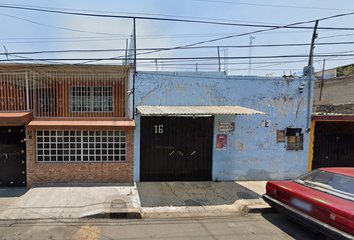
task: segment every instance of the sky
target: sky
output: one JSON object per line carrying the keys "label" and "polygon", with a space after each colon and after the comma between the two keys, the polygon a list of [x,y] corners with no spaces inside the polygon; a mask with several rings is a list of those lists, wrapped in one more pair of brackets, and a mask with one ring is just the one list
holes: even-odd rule
{"label": "sky", "polygon": [[[127,47],[133,32],[133,18],[135,17],[136,29],[137,71],[225,72],[229,75],[240,75],[275,76],[301,74],[303,67],[308,66],[311,39],[316,20],[319,20],[315,43],[313,63],[316,72],[321,71],[325,61],[325,69],[352,64],[354,59],[354,1],[350,0],[305,0],[290,1],[270,0],[134,0],[127,1],[113,0],[54,0],[50,1],[38,0],[0,0],[0,63],[103,64],[122,64]],[[295,28],[288,28],[289,24]]]}

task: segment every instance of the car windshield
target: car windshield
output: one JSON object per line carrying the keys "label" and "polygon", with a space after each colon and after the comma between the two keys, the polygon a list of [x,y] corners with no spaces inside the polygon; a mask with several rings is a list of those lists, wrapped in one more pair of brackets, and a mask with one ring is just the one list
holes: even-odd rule
{"label": "car windshield", "polygon": [[313,171],[302,176],[295,180],[295,182],[320,191],[339,197],[352,201],[354,201],[354,178],[352,177],[334,173],[318,169]]}

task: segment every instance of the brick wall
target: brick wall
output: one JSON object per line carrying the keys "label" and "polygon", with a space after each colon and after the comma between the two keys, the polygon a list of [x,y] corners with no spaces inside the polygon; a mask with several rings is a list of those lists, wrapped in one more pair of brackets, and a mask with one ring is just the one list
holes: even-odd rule
{"label": "brick wall", "polygon": [[95,183],[108,182],[133,182],[134,180],[133,174],[134,160],[134,130],[125,130],[127,135],[126,137],[127,141],[127,162],[82,162],[76,163],[54,162],[36,162],[36,130],[26,128],[26,135],[27,143],[26,147],[27,153],[27,187],[29,188],[38,183],[52,183],[75,182]]}

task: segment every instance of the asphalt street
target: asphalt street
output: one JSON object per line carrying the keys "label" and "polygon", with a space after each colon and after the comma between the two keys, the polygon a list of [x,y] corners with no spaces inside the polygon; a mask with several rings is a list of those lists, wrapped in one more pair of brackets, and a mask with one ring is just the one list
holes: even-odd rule
{"label": "asphalt street", "polygon": [[197,217],[191,218],[180,217],[137,219],[133,220],[113,219],[82,219],[69,221],[61,219],[53,220],[32,220],[0,221],[0,239],[13,240],[23,240],[27,239],[46,240],[77,240],[88,239],[92,240],[127,239],[185,239],[208,240],[235,240],[289,240],[293,239],[302,240],[307,240],[311,239],[320,240],[325,239],[320,235],[315,233],[302,226],[280,213],[265,213],[261,214],[242,214],[230,216]]}

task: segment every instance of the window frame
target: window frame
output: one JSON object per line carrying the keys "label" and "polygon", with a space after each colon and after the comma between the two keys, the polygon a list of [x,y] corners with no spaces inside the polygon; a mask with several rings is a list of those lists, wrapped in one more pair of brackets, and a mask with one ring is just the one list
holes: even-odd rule
{"label": "window frame", "polygon": [[[78,113],[82,112],[89,113],[114,113],[114,86],[105,86],[101,85],[97,86],[88,86],[80,85],[78,86],[71,86],[71,94],[70,98],[71,106],[70,108],[72,113]],[[107,95],[103,95],[95,96],[96,92],[101,93],[107,93]],[[75,97],[83,99],[81,101],[73,100]],[[101,88],[101,91],[96,91],[95,88]],[[101,108],[101,110],[95,110],[95,108]],[[108,90],[102,91],[104,87]],[[80,104],[80,106],[76,106],[73,104]],[[84,88],[87,91],[83,91]],[[86,102],[84,99],[82,98],[86,98]],[[106,99],[104,102],[104,97]],[[77,94],[80,93],[80,95]],[[106,108],[106,110],[103,109]]]}

